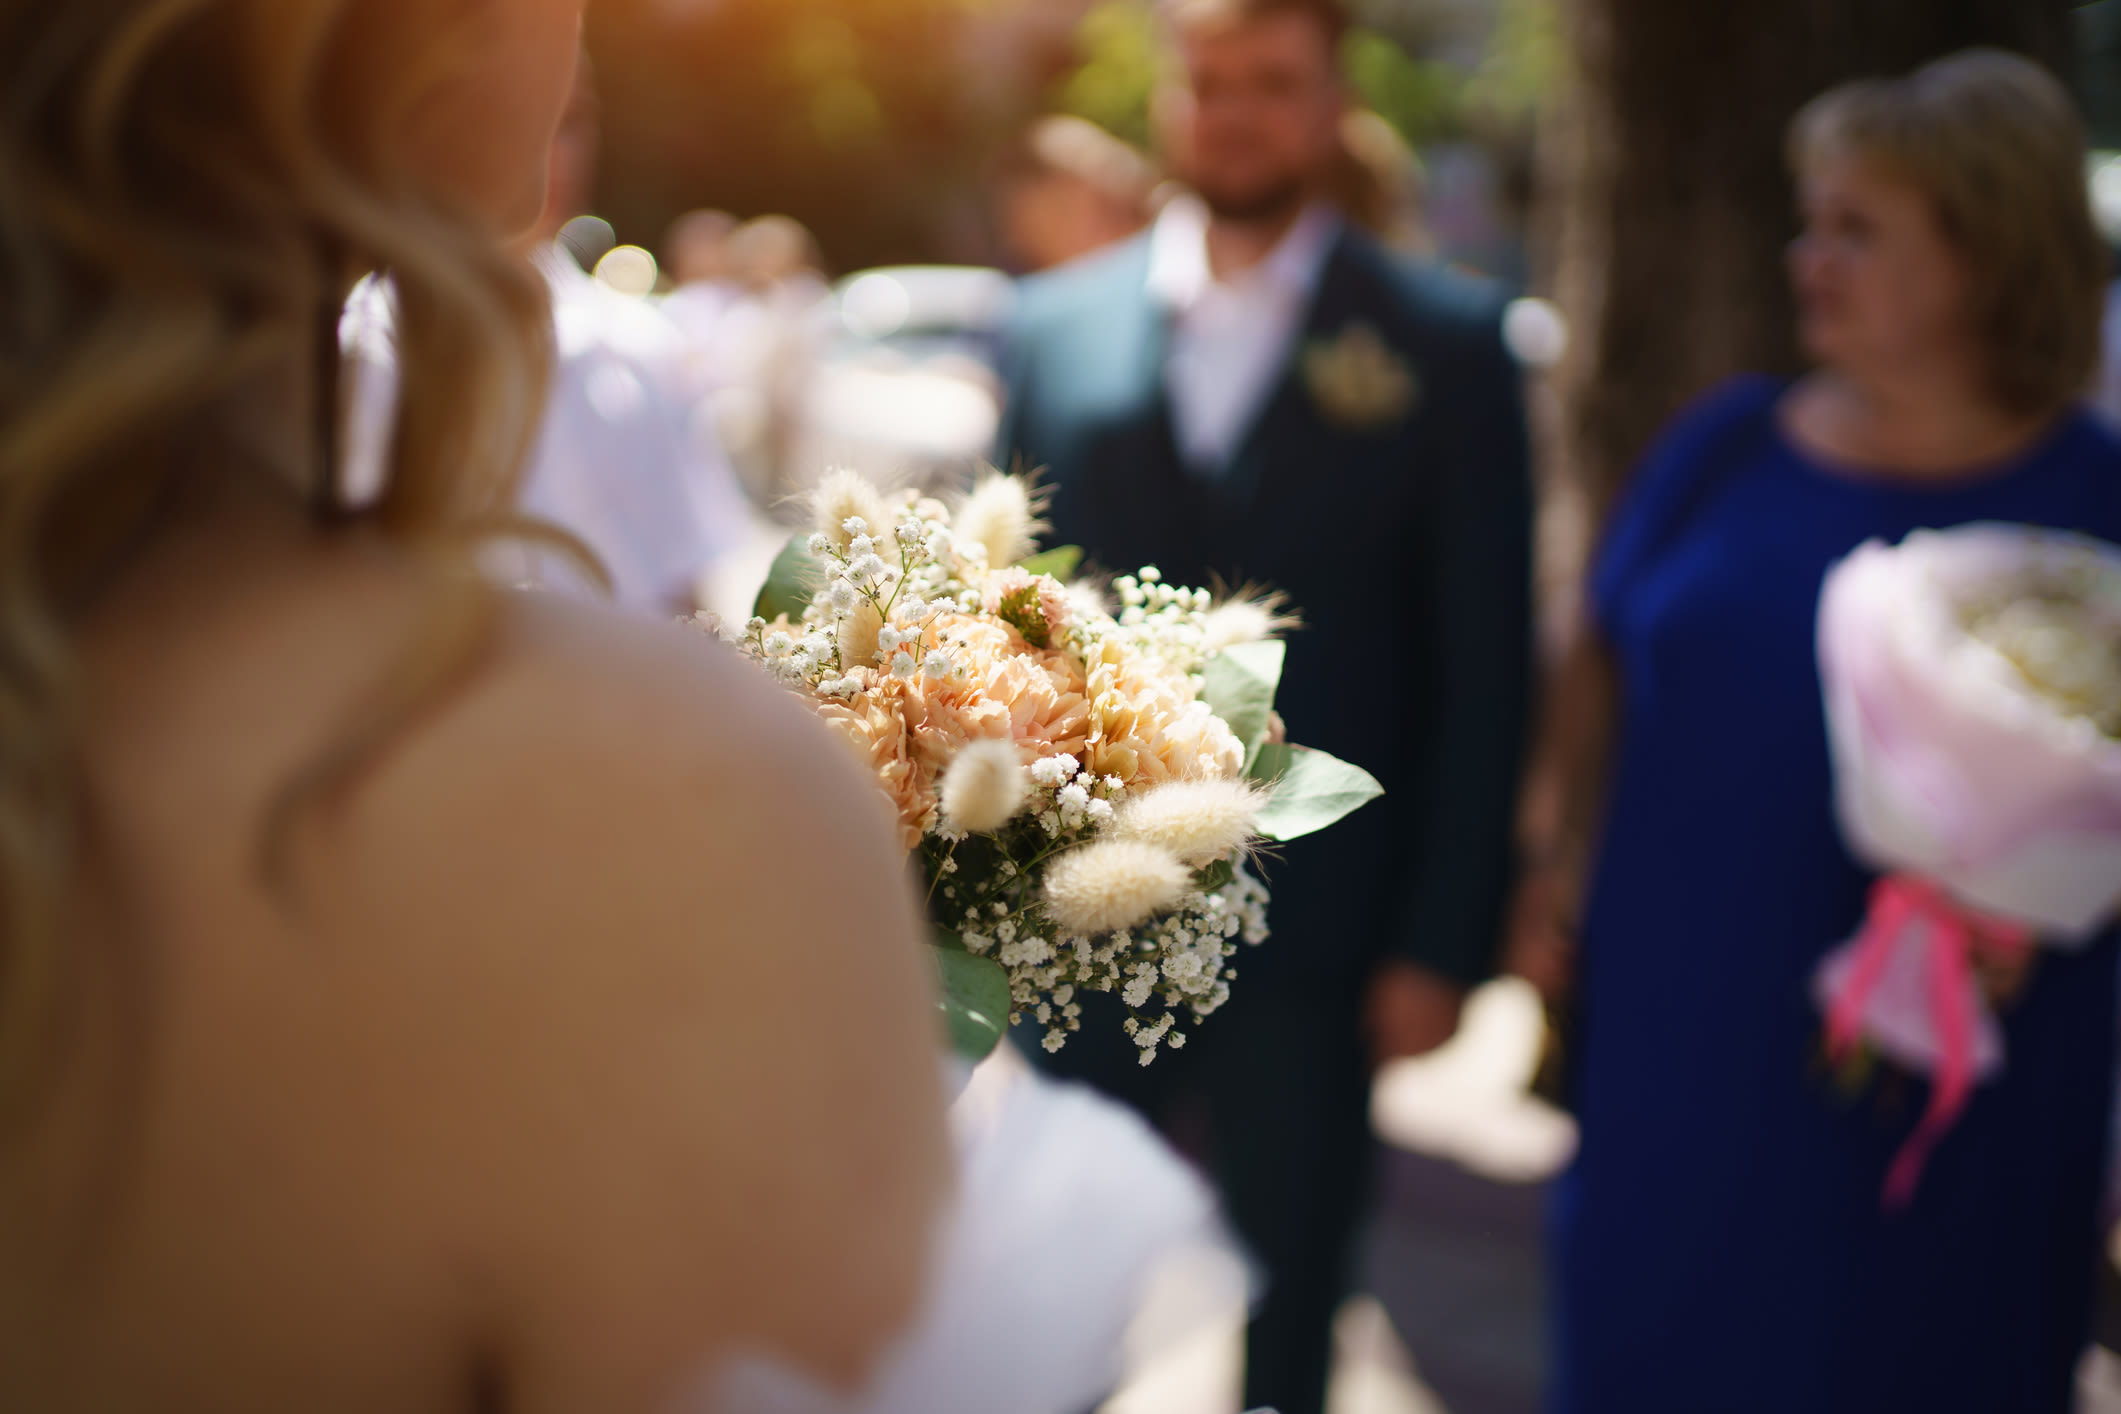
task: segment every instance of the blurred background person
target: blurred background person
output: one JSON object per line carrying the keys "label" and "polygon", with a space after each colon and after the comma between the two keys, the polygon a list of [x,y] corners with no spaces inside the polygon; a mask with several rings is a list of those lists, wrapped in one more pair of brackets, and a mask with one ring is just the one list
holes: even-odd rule
{"label": "blurred background person", "polygon": [[[574,0],[51,5],[0,3],[0,222],[0,368],[0,599],[6,723],[0,749],[0,1406],[12,1410],[416,1411],[675,1408],[733,1356],[768,1352],[838,1388],[855,1386],[914,1311],[948,1163],[912,893],[874,790],[788,697],[699,635],[547,596],[505,594],[470,571],[530,441],[552,326],[543,283],[510,246],[536,219],[580,34]],[[358,505],[335,482],[332,332],[355,273],[391,269],[403,397],[381,483]]]}
{"label": "blurred background person", "polygon": [[816,378],[830,326],[825,304],[830,293],[817,240],[802,223],[781,214],[747,220],[727,235],[722,250],[730,296],[711,320],[687,320],[690,356],[695,385],[707,398],[708,423],[716,440],[727,449],[754,503],[768,507],[807,484],[822,468],[799,469],[790,464],[806,398]]}
{"label": "blurred background person", "polygon": [[2078,953],[2043,952],[2004,1015],[2010,1059],[1935,1152],[1907,1211],[1881,1210],[1886,1168],[1922,1110],[1847,1099],[1818,1060],[1822,1024],[1810,985],[1820,959],[1856,929],[1872,882],[1837,830],[1813,632],[1826,570],[1864,541],[1981,520],[2049,526],[2121,541],[2121,449],[2082,403],[2097,360],[2106,255],[2088,213],[2082,127],[2062,86],[2029,60],[1976,50],[1902,78],[1830,91],[1801,114],[1790,138],[1805,226],[1789,257],[1814,372],[1794,382],[1746,377],[1705,398],[1666,433],[1607,529],[1591,580],[1591,610],[1558,686],[1526,814],[1531,870],[1519,902],[1515,963],[1552,988],[1574,968],[1582,1021],[1573,1068],[1583,1147],[1555,1202],[1561,1411],[2066,1411],[2089,1324],[2115,1045],[2115,938]]}
{"label": "blurred background person", "polygon": [[686,213],[673,222],[663,241],[664,270],[674,287],[660,302],[661,311],[692,341],[710,340],[721,317],[737,297],[738,287],[728,246],[740,223],[731,213],[715,210],[697,210]]}
{"label": "blurred background person", "polygon": [[815,237],[804,224],[789,216],[773,214],[746,221],[728,236],[724,249],[728,271],[740,288],[753,298],[812,305],[824,292],[824,263]]}
{"label": "blurred background person", "polygon": [[1300,841],[1267,866],[1275,891],[1273,943],[1243,959],[1240,993],[1179,1052],[1144,1069],[1117,1023],[1098,1012],[1051,1062],[1196,1137],[1268,1282],[1247,1342],[1246,1401],[1292,1414],[1318,1414],[1325,1396],[1333,1316],[1346,1292],[1371,1155],[1366,1104],[1371,1066],[1434,1049],[1455,1031],[1465,988],[1488,975],[1505,896],[1530,662],[1530,500],[1519,376],[1500,339],[1501,299],[1485,286],[1396,256],[1348,224],[1330,204],[1348,101],[1337,61],[1347,18],[1334,0],[1182,0],[1167,11],[1181,87],[1166,102],[1173,172],[1198,195],[1169,202],[1146,237],[1026,283],[1004,363],[1011,380],[1000,457],[1050,469],[1054,535],[1110,569],[1156,564],[1177,583],[1258,581],[1284,591],[1302,615],[1281,700],[1292,735],[1371,769],[1388,791],[1321,848]]}
{"label": "blurred background person", "polygon": [[[558,355],[540,432],[521,487],[522,513],[572,533],[593,553],[619,605],[654,615],[690,613],[699,606],[699,586],[721,557],[749,543],[752,515],[708,423],[696,415],[697,392],[687,381],[685,339],[651,305],[593,279],[557,242],[561,228],[590,207],[600,133],[593,71],[586,59],[551,151],[544,212],[524,248],[551,291]],[[357,360],[366,361],[351,441],[358,482],[377,484],[396,372],[388,363],[389,297],[373,284],[356,295],[344,335]],[[497,569],[506,577],[589,593],[594,586],[571,556],[524,550],[499,553]]]}
{"label": "blurred background person", "polygon": [[[696,394],[685,373],[686,345],[679,331],[644,300],[616,291],[587,274],[556,243],[561,228],[592,205],[601,132],[594,72],[585,57],[572,101],[554,142],[546,208],[529,250],[551,286],[559,354],[542,430],[523,484],[522,509],[579,535],[609,573],[616,602],[645,612],[688,613],[699,606],[698,586],[717,560],[749,540],[750,511],[710,426],[695,416]],[[534,572],[540,580],[568,574],[565,565],[546,560]]]}
{"label": "blurred background person", "polygon": [[1120,139],[1082,118],[1055,114],[1038,120],[1003,152],[991,180],[994,219],[1008,269],[1029,274],[1062,265],[1135,236],[1148,223],[1158,174],[1149,159]]}
{"label": "blurred background person", "polygon": [[677,288],[726,286],[733,282],[734,270],[728,245],[739,226],[737,218],[725,211],[703,209],[689,212],[674,221],[665,238],[665,254],[667,271]]}

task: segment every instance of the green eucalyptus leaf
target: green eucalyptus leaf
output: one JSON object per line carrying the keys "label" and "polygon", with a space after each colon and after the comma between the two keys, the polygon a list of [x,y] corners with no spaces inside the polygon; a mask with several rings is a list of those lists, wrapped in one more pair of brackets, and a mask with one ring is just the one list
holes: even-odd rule
{"label": "green eucalyptus leaf", "polygon": [[1266,744],[1259,751],[1250,772],[1253,779],[1273,784],[1273,793],[1260,817],[1259,833],[1272,840],[1286,842],[1323,830],[1384,793],[1382,785],[1366,771],[1318,750],[1285,744]]}
{"label": "green eucalyptus leaf", "polygon": [[1011,1000],[1007,973],[997,962],[962,951],[962,945],[950,946],[954,939],[939,942],[929,950],[935,961],[939,982],[939,1005],[952,1049],[974,1064],[984,1059],[998,1047],[1008,1028]]}
{"label": "green eucalyptus leaf", "polygon": [[1064,583],[1070,580],[1079,568],[1084,557],[1082,548],[1074,546],[1056,547],[1022,561],[1020,567],[1033,575],[1046,575]]}
{"label": "green eucalyptus leaf", "polygon": [[792,537],[776,558],[754,605],[753,614],[770,622],[784,616],[791,622],[799,621],[825,578],[824,566],[808,549],[809,534],[805,532]]}
{"label": "green eucalyptus leaf", "polygon": [[1265,741],[1286,657],[1286,645],[1277,639],[1228,646],[1208,660],[1203,670],[1201,697],[1246,748],[1248,768]]}
{"label": "green eucalyptus leaf", "polygon": [[1232,861],[1225,859],[1214,863],[1198,871],[1195,876],[1195,885],[1201,892],[1211,893],[1226,887],[1235,880],[1235,867]]}

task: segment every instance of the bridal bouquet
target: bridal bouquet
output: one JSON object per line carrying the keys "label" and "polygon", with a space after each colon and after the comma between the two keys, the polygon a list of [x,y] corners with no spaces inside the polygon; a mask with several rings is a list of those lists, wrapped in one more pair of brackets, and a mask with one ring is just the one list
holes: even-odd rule
{"label": "bridal bouquet", "polygon": [[1036,555],[1037,502],[1023,479],[990,474],[954,509],[908,492],[890,498],[855,473],[835,472],[812,497],[816,530],[784,551],[740,640],[744,652],[809,701],[869,762],[923,876],[951,1037],[961,1053],[983,1057],[1012,1022],[1036,1022],[1050,1051],[1080,1027],[1085,992],[1119,993],[1143,1064],[1186,1041],[1180,1014],[1202,1020],[1228,999],[1236,942],[1265,940],[1267,891],[1247,864],[1258,847],[1320,830],[1382,792],[1365,772],[1281,740],[1272,707],[1284,660],[1276,601],[1166,585],[1153,567],[1112,582],[1116,603],[1073,575],[1081,555],[1071,549]]}
{"label": "bridal bouquet", "polygon": [[1896,548],[1868,543],[1830,572],[1820,605],[1818,644],[1842,831],[1854,853],[1884,873],[1858,936],[1827,959],[1815,978],[1831,1049],[1846,1057],[1859,1042],[1934,1080],[1930,1110],[1888,1175],[1887,1201],[1897,1205],[1911,1196],[1929,1151],[1956,1118],[1974,1085],[2004,1065],[2003,1038],[1977,976],[1984,966],[2018,969],[2033,945],[2082,946],[2112,920],[2121,901],[2121,550],[2083,537],[1994,524],[1916,533]]}

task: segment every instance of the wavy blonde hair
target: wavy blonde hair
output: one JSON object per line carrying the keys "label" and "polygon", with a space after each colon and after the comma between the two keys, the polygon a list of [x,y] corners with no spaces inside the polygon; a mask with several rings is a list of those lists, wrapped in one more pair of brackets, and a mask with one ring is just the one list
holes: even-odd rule
{"label": "wavy blonde hair", "polygon": [[1789,162],[1801,174],[1828,157],[1853,154],[1873,161],[1925,193],[1945,234],[1964,256],[1971,274],[1972,318],[1985,357],[1991,394],[2015,415],[2049,415],[2086,393],[2101,356],[2101,324],[2111,263],[2093,218],[2085,172],[2086,140],[2083,122],[2063,84],[2031,60],[1997,49],[1973,49],[1938,60],[1902,78],[1858,81],[1828,91],[1801,110],[1790,131]]}
{"label": "wavy blonde hair", "polygon": [[[0,1085],[13,1100],[51,1030],[66,975],[64,896],[77,859],[82,806],[75,731],[78,682],[69,626],[85,600],[153,535],[161,497],[192,469],[257,463],[232,409],[238,393],[289,367],[331,369],[339,305],[359,273],[384,269],[395,287],[401,392],[387,483],[373,502],[351,509],[329,483],[334,450],[327,415],[302,463],[273,469],[310,488],[320,530],[353,521],[371,524],[424,557],[463,564],[478,533],[497,524],[535,425],[551,337],[544,285],[475,218],[420,194],[411,174],[394,168],[385,134],[450,70],[449,43],[395,65],[395,90],[350,92],[332,60],[372,0],[0,0]],[[349,737],[292,783],[277,816],[345,779],[375,745],[470,659],[492,614],[492,597],[466,572],[440,576],[437,608]],[[340,394],[320,376],[319,401],[330,409]]]}

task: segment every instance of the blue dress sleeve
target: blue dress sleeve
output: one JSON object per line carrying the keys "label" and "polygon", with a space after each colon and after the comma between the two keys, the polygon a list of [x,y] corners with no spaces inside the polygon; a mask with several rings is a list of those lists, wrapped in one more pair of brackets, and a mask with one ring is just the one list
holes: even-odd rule
{"label": "blue dress sleeve", "polygon": [[1743,450],[1742,432],[1771,414],[1785,387],[1783,381],[1760,375],[1745,375],[1724,383],[1691,404],[1661,434],[1623,492],[1605,528],[1592,563],[1589,584],[1591,614],[1601,630],[1609,630],[1610,610],[1642,567],[1670,543],[1699,508],[1702,497],[1731,458]]}

